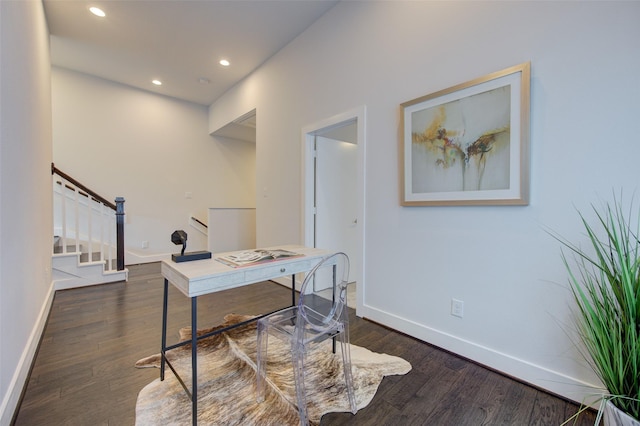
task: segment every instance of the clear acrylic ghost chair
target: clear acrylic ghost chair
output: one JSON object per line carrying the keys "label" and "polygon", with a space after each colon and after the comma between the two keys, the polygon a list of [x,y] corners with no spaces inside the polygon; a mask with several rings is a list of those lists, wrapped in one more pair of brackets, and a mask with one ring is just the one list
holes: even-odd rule
{"label": "clear acrylic ghost chair", "polygon": [[[337,253],[326,257],[309,272],[302,284],[298,305],[271,314],[258,321],[257,386],[257,402],[264,402],[268,340],[269,335],[275,336],[290,343],[300,424],[304,426],[308,425],[305,383],[305,354],[317,344],[329,338],[333,338],[333,352],[336,352],[336,337],[340,341],[348,401],[351,413],[355,414],[357,410],[353,385],[349,344],[349,330],[347,306],[346,302],[349,267],[349,259],[345,253]],[[323,298],[314,293],[321,291],[331,299]]]}

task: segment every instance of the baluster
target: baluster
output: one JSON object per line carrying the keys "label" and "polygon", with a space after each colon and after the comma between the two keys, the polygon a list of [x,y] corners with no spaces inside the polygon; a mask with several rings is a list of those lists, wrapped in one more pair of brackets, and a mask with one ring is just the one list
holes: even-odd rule
{"label": "baluster", "polygon": [[108,258],[109,270],[113,270],[113,238],[115,226],[115,219],[114,212],[109,208],[107,217],[108,225],[107,223],[108,252],[107,256]]}
{"label": "baluster", "polygon": [[100,260],[104,265],[104,270],[107,271],[110,269],[106,263],[104,263],[105,259],[104,252],[105,247],[104,246],[104,223],[105,219],[104,210],[104,203],[99,203],[98,215],[99,219],[99,246]]}
{"label": "baluster", "polygon": [[53,235],[54,239],[53,240],[52,253],[55,254],[55,250],[56,224],[57,224],[56,217],[57,211],[56,206],[58,205],[56,196],[57,194],[56,188],[55,177],[52,177],[52,191],[53,197],[52,206],[53,222],[54,230]]}
{"label": "baluster", "polygon": [[87,244],[88,248],[87,251],[88,257],[87,262],[93,262],[93,219],[94,201],[88,194],[86,198],[87,212]]}
{"label": "baluster", "polygon": [[67,199],[66,190],[66,183],[64,179],[61,179],[61,185],[60,189],[61,199],[62,235],[61,238],[62,249],[62,253],[66,254],[67,250],[67,225],[66,202],[66,197]]}
{"label": "baluster", "polygon": [[75,236],[74,234],[75,242],[75,251],[76,253],[80,252],[80,245],[79,241],[80,229],[80,216],[79,197],[79,193],[78,188],[74,185],[73,191],[74,191],[75,219]]}

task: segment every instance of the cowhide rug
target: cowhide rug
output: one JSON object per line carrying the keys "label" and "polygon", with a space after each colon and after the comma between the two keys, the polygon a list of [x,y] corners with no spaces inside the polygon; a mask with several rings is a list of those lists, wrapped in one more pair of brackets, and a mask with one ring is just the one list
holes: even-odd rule
{"label": "cowhide rug", "polygon": [[[198,422],[202,425],[295,425],[299,423],[289,345],[276,338],[269,338],[267,376],[267,387],[264,403],[256,403],[256,327],[254,323],[198,341]],[[323,414],[330,412],[349,412],[342,370],[342,361],[339,347],[334,355],[331,349],[331,340],[327,340],[309,352],[306,364],[306,380],[309,421],[318,425]],[[164,381],[155,380],[139,392],[136,408],[136,425],[186,425],[191,423],[191,402],[171,370],[167,367]],[[362,347],[351,345],[352,368],[358,410],[369,404],[384,376],[405,374],[411,370],[411,365],[401,358],[372,352]],[[191,384],[191,344],[168,352],[168,357],[186,384]],[[160,356],[157,354],[137,361],[136,368],[160,367]],[[217,329],[252,317],[236,315],[226,315],[224,323]],[[180,330],[181,340],[190,340],[191,331],[188,327]],[[214,329],[199,330],[202,335]]]}

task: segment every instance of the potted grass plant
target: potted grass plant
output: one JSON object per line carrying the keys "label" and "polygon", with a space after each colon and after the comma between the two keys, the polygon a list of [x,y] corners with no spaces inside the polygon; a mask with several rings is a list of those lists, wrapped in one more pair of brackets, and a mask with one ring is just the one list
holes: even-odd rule
{"label": "potted grass plant", "polygon": [[588,237],[588,243],[585,249],[557,235],[553,235],[563,246],[562,258],[569,275],[569,282],[575,304],[575,323],[578,334],[584,345],[584,355],[606,388],[606,394],[602,397],[596,425],[602,417],[606,425],[629,425],[640,426],[640,223],[640,211],[634,213],[634,202],[626,211],[620,199],[614,196],[614,201],[601,208],[592,207],[596,215],[592,225],[580,211],[579,216]]}

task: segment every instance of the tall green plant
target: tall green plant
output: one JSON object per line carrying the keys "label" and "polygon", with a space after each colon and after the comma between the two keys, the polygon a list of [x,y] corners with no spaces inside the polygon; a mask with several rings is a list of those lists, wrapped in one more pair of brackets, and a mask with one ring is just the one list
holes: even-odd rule
{"label": "tall green plant", "polygon": [[576,325],[587,352],[586,356],[609,393],[613,403],[619,408],[636,419],[640,420],[640,234],[640,212],[633,223],[633,203],[626,215],[620,202],[614,196],[614,203],[605,205],[601,211],[592,206],[597,218],[595,226],[591,226],[582,213],[578,212],[589,239],[591,250],[587,251],[563,238],[554,235],[570,252],[570,256],[563,250],[562,258],[569,275],[570,286],[577,306]]}

